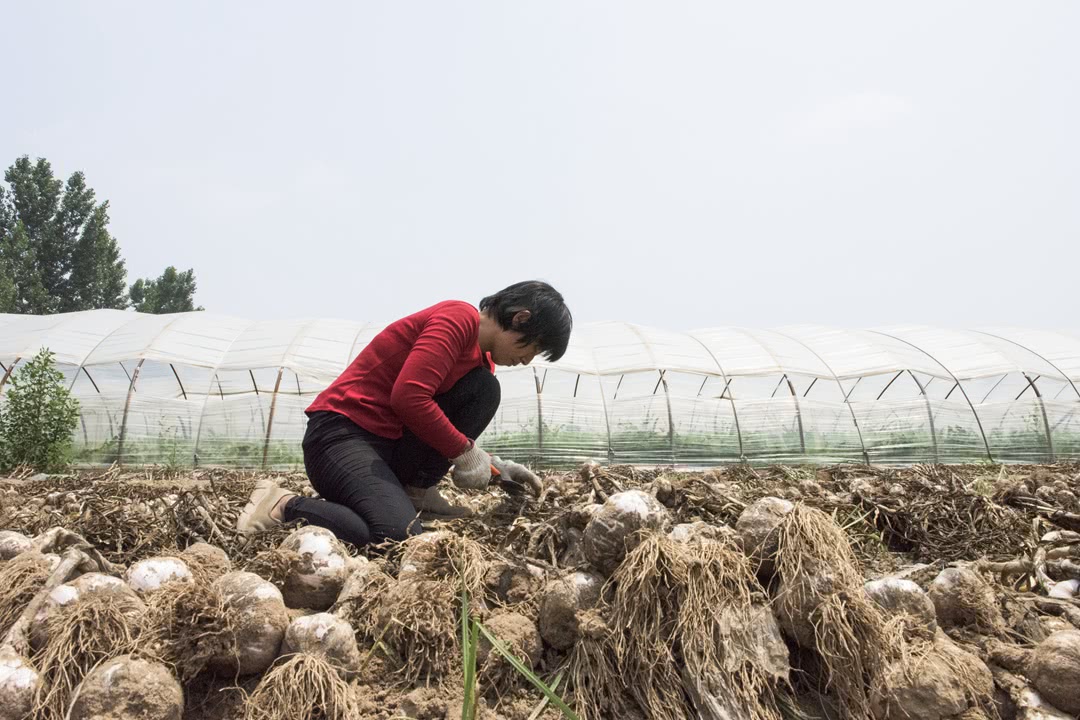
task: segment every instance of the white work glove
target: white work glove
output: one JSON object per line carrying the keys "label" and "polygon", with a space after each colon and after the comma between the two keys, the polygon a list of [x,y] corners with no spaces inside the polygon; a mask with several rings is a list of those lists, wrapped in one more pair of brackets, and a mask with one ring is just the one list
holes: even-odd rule
{"label": "white work glove", "polygon": [[453,466],[451,477],[456,486],[463,489],[482,489],[488,486],[492,477],[491,456],[470,441],[470,446],[465,452],[452,459]]}
{"label": "white work glove", "polygon": [[543,484],[539,477],[525,466],[516,462],[502,459],[493,455],[491,463],[502,478],[517,486],[526,490],[538,497],[543,489]]}

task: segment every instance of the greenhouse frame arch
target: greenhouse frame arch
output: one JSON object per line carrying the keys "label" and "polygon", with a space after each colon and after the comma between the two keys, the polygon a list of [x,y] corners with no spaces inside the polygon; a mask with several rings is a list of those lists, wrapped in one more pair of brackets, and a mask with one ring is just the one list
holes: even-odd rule
{"label": "greenhouse frame arch", "polygon": [[[1021,328],[950,330],[917,325],[854,330],[807,325],[766,330],[725,327],[678,332],[620,322],[601,322],[576,327],[567,354],[558,362],[497,369],[504,401],[480,442],[486,449],[542,467],[568,467],[589,458],[610,463],[699,467],[732,462],[788,463],[1057,462],[1080,458],[1080,334]],[[78,462],[282,468],[302,468],[300,444],[306,423],[303,411],[383,327],[378,324],[328,319],[257,321],[205,312],[150,315],[111,309],[45,316],[0,315],[0,393],[27,360],[45,346],[51,350],[81,408],[75,442]]]}

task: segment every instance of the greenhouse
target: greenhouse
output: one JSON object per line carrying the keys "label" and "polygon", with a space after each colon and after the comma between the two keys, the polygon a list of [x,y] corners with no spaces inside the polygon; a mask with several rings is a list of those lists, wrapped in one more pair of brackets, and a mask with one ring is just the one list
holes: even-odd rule
{"label": "greenhouse", "polygon": [[[504,397],[497,416],[479,442],[488,450],[541,467],[568,467],[589,458],[608,463],[699,467],[727,463],[796,463],[1053,462],[1080,458],[1080,334],[1016,328],[951,330],[915,325],[858,330],[805,325],[768,330],[724,327],[678,332],[620,322],[603,322],[577,326],[567,353],[560,362],[497,370]],[[79,463],[299,468],[306,407],[381,329],[381,325],[333,319],[256,321],[204,312],[163,315],[103,310],[47,316],[0,315],[0,390],[41,347],[50,348],[81,408],[75,443]]]}

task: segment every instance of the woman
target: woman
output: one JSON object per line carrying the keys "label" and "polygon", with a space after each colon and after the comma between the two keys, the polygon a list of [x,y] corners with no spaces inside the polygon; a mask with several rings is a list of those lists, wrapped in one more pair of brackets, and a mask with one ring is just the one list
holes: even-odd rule
{"label": "woman", "polygon": [[516,484],[536,484],[536,477],[522,465],[492,457],[473,442],[490,423],[500,402],[500,386],[494,375],[494,366],[528,365],[538,353],[555,362],[566,352],[573,321],[561,295],[544,281],[520,282],[480,301],[479,309],[462,301],[444,301],[395,322],[378,334],[346,369],[306,410],[309,420],[303,443],[306,472],[320,498],[305,498],[261,480],[237,522],[241,533],[261,530],[300,519],[332,531],[338,538],[359,546],[390,539],[399,540],[421,531],[417,512],[445,516],[463,515],[462,509],[451,507],[435,486],[453,465],[451,479],[459,488],[486,488],[494,470]]}

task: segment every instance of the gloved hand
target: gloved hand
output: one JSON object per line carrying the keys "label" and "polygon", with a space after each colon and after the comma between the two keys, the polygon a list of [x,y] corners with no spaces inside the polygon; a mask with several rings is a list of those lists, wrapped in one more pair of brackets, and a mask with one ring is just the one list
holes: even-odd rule
{"label": "gloved hand", "polygon": [[539,477],[525,466],[518,463],[493,456],[491,460],[492,467],[496,469],[502,477],[517,485],[529,490],[535,497],[539,497],[543,489],[543,484]]}
{"label": "gloved hand", "polygon": [[451,472],[451,479],[457,487],[464,489],[482,489],[488,486],[492,477],[491,464],[491,456],[470,441],[470,446],[466,451],[456,457],[452,458],[453,468]]}

